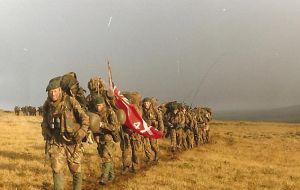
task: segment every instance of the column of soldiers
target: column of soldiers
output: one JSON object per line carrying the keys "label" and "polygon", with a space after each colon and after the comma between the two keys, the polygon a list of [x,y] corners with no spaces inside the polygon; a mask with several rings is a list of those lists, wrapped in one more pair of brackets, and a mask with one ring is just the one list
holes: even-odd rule
{"label": "column of soldiers", "polygon": [[37,108],[33,106],[26,106],[22,107],[16,106],[14,108],[15,115],[19,116],[22,111],[22,115],[25,116],[36,116],[37,111],[38,112],[40,117],[42,114],[42,107],[39,107]]}
{"label": "column of soldiers", "polygon": [[[56,77],[50,80],[46,89],[48,97],[43,106],[43,111],[42,134],[46,142],[45,151],[50,156],[54,185],[54,189],[63,189],[63,166],[66,162],[73,176],[73,189],[81,189],[82,178],[81,167],[81,161],[83,154],[83,150],[82,142],[96,142],[99,156],[101,160],[101,174],[99,183],[104,185],[114,180],[115,178],[114,155],[116,142],[120,144],[122,163],[122,169],[121,173],[125,174],[130,171],[135,172],[140,169],[142,160],[146,166],[150,163],[158,163],[159,159],[159,140],[153,139],[139,135],[124,125],[126,119],[121,113],[116,106],[112,90],[106,87],[104,81],[99,77],[91,78],[88,84],[89,94],[86,98],[84,89],[80,86],[75,73],[71,72],[62,76]],[[128,100],[139,112],[146,123],[156,128],[165,134],[163,138],[170,138],[170,149],[173,153],[198,146],[202,143],[208,143],[209,139],[209,124],[212,114],[210,108],[194,108],[175,102],[159,105],[154,98],[143,98],[138,92],[123,92],[123,94]]]}

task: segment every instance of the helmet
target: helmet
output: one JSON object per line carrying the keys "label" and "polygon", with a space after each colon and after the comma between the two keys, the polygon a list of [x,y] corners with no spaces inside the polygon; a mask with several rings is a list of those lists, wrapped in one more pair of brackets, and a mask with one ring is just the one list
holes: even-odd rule
{"label": "helmet", "polygon": [[125,112],[121,109],[117,109],[116,112],[117,117],[119,122],[121,125],[125,124],[126,120],[126,116]]}
{"label": "helmet", "polygon": [[142,97],[140,93],[138,92],[122,92],[123,96],[127,98],[131,104],[139,105],[141,101],[141,97]]}
{"label": "helmet", "polygon": [[102,79],[99,77],[93,77],[93,79],[92,77],[88,83],[88,89],[92,92],[97,92],[104,87]]}
{"label": "helmet", "polygon": [[172,111],[173,110],[177,110],[178,108],[178,104],[177,103],[173,103],[171,106]]}
{"label": "helmet", "polygon": [[50,80],[48,85],[46,89],[46,91],[51,91],[49,90],[55,89],[60,87],[61,79],[63,77],[58,76],[60,77],[56,77]]}
{"label": "helmet", "polygon": [[96,114],[91,112],[87,112],[87,113],[89,117],[90,125],[89,127],[93,133],[99,133],[100,131],[100,121],[101,121],[99,116]]}

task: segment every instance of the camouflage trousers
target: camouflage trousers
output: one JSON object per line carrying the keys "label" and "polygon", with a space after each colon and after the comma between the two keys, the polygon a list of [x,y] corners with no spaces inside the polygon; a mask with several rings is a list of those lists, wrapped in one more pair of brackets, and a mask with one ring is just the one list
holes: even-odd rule
{"label": "camouflage trousers", "polygon": [[[153,160],[157,161],[158,160],[159,152],[158,140],[157,139],[153,139],[146,137],[144,137],[143,140],[144,148],[146,159],[147,162],[151,160]],[[154,157],[153,155],[154,152]],[[153,157],[155,158],[152,158]]]}
{"label": "camouflage trousers", "polygon": [[98,153],[100,156],[102,163],[113,163],[113,157],[115,150],[115,148],[113,140],[111,136],[112,135],[106,134],[98,136],[97,137],[96,135],[95,140],[97,144],[97,147]]}
{"label": "camouflage trousers", "polygon": [[196,126],[193,131],[194,137],[195,146],[199,146],[201,144],[202,136],[202,129],[198,124],[197,128]]}
{"label": "camouflage trousers", "polygon": [[82,144],[77,144],[69,145],[57,143],[53,144],[51,144],[49,150],[49,154],[51,162],[51,166],[53,173],[63,173],[64,166],[66,161],[69,169],[72,174],[79,173],[81,173],[81,161],[83,154],[83,149]]}
{"label": "camouflage trousers", "polygon": [[115,152],[115,144],[111,135],[112,134],[94,134],[94,137],[97,144],[97,147],[98,153],[101,159],[101,167],[102,173],[100,178],[100,182],[101,184],[105,184],[109,181],[107,180],[113,180],[115,177],[114,160],[113,160]]}
{"label": "camouflage trousers", "polygon": [[208,143],[209,139],[209,133],[210,129],[209,124],[205,124],[202,129],[201,136],[202,134],[202,139],[203,143]]}
{"label": "camouflage trousers", "polygon": [[182,145],[183,143],[184,148],[189,149],[193,148],[194,146],[194,131],[192,129],[186,128],[185,130],[184,128],[183,136],[183,140]]}
{"label": "camouflage trousers", "polygon": [[177,149],[181,149],[182,147],[182,139],[183,129],[181,128],[173,128],[170,130],[171,142],[171,147],[172,151],[175,151]]}
{"label": "camouflage trousers", "polygon": [[140,164],[140,160],[142,149],[141,138],[138,134],[132,133],[134,134],[123,133],[121,136],[120,146],[122,153],[122,160],[123,170],[124,170],[131,167],[134,169],[138,169]]}

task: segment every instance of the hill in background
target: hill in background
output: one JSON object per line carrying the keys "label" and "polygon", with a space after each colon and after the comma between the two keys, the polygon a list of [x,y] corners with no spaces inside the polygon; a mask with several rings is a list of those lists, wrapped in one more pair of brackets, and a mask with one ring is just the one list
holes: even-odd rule
{"label": "hill in background", "polygon": [[230,120],[237,121],[241,120],[246,121],[262,121],[281,122],[285,122],[296,123],[300,122],[300,104],[295,106],[286,107],[273,109],[257,110],[246,110],[216,111],[214,115],[215,115],[214,118],[220,120]]}

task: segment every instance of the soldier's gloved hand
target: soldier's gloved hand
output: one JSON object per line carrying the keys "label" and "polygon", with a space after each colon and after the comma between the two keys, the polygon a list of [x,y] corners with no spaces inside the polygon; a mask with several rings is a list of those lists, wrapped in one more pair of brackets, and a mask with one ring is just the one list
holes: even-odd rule
{"label": "soldier's gloved hand", "polygon": [[76,132],[75,137],[76,144],[77,143],[81,143],[82,139],[87,135],[87,132],[85,130],[81,129],[80,129]]}

